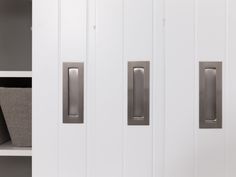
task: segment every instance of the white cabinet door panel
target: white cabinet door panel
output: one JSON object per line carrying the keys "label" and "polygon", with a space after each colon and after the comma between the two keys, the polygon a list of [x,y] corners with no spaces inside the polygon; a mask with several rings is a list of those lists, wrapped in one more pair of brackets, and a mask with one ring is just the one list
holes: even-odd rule
{"label": "white cabinet door panel", "polygon": [[60,56],[58,60],[59,62],[59,98],[60,102],[59,107],[59,120],[58,118],[59,126],[59,177],[71,177],[86,176],[86,168],[87,130],[87,115],[85,110],[84,112],[84,124],[64,124],[62,120],[63,120],[62,106],[63,104],[62,93],[63,79],[62,66],[63,62],[84,62],[84,108],[86,111],[87,105],[87,81],[87,30],[87,0],[81,0],[77,1],[73,0],[60,0],[59,17],[59,33],[60,31],[59,40],[59,44]]}
{"label": "white cabinet door panel", "polygon": [[94,26],[95,30],[95,46],[94,50],[90,50],[91,53],[95,53],[94,58],[90,58],[88,59],[94,62],[89,66],[96,65],[94,67],[95,71],[91,71],[92,68],[88,68],[88,72],[93,72],[94,82],[94,88],[91,88],[95,96],[92,101],[94,102],[94,110],[93,117],[89,117],[88,128],[88,138],[89,144],[88,151],[89,155],[88,162],[88,176],[93,177],[117,177],[122,176],[123,160],[123,100],[123,59],[122,46],[123,42],[122,37],[122,1],[116,0],[99,0],[96,4],[96,26]]}
{"label": "white cabinet door panel", "polygon": [[[153,84],[152,80],[153,52],[153,0],[131,0],[127,1],[124,1],[124,56],[125,68],[124,72],[127,73],[127,63],[130,61],[150,61],[150,101],[149,112],[150,126],[127,126],[127,119],[125,120],[124,143],[124,177],[142,177],[144,176],[149,177],[153,176],[153,132],[152,95],[152,90]],[[124,101],[123,103],[125,106],[125,114],[127,110],[127,74],[125,74],[125,81],[124,79],[125,89]]]}
{"label": "white cabinet door panel", "polygon": [[33,156],[32,160],[33,166],[33,177],[58,177],[58,116],[59,118],[58,109],[58,93],[58,51],[58,0],[50,0],[52,1],[43,0],[39,1],[33,1],[33,6],[33,72],[32,76],[33,80],[32,88],[33,88],[32,106],[33,128]]}
{"label": "white cabinet door panel", "polygon": [[[33,38],[33,162],[33,177],[234,177],[236,173],[235,167],[236,159],[235,122],[236,84],[235,79],[236,55],[235,48],[236,42],[236,10],[236,3],[232,0],[159,0],[56,0],[48,1],[42,0],[33,2],[34,9]],[[223,129],[199,129],[199,61],[221,61],[223,74]],[[150,125],[140,126],[128,125],[128,102],[128,61],[150,61]],[[62,66],[63,62],[84,62],[84,124],[63,124]]]}
{"label": "white cabinet door panel", "polygon": [[[217,0],[213,3],[209,0],[197,0],[195,8],[196,12],[195,17],[195,42],[196,46],[195,65],[195,92],[196,90],[195,99],[196,102],[195,107],[195,117],[196,115],[195,124],[195,148],[196,176],[201,177],[221,177],[225,176],[225,128],[226,130],[225,124],[227,117],[224,110],[226,101],[225,73],[226,59],[226,0]],[[222,101],[223,105],[223,129],[199,129],[199,61],[222,61],[223,87],[223,97]]]}
{"label": "white cabinet door panel", "polygon": [[166,113],[165,118],[165,177],[194,177],[194,119],[195,118],[194,113],[194,1],[184,0],[166,0],[165,11],[166,11],[165,38],[165,70],[166,68],[165,76],[166,90],[165,109]]}
{"label": "white cabinet door panel", "polygon": [[60,51],[61,57],[62,59],[73,60],[85,60],[86,53],[87,27],[87,0],[60,0],[59,16],[60,18]]}

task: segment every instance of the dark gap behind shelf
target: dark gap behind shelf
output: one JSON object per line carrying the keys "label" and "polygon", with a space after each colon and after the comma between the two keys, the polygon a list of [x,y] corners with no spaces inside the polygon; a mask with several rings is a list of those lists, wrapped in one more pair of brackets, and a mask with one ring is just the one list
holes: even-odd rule
{"label": "dark gap behind shelf", "polygon": [[32,71],[32,33],[31,29],[32,23],[32,2],[28,0],[0,0],[0,59],[0,71]]}
{"label": "dark gap behind shelf", "polygon": [[7,77],[5,78],[0,78],[0,87],[18,88],[32,88],[32,78],[11,78]]}
{"label": "dark gap behind shelf", "polygon": [[0,177],[32,177],[32,158],[30,157],[0,157]]}

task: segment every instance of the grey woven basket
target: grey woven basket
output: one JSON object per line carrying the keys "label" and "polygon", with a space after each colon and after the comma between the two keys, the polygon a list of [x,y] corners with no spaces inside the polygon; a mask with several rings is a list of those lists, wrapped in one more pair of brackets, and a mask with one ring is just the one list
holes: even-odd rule
{"label": "grey woven basket", "polygon": [[4,143],[5,142],[10,140],[9,132],[8,131],[5,121],[2,111],[1,106],[0,108],[0,144]]}
{"label": "grey woven basket", "polygon": [[0,105],[1,105],[4,116],[10,135],[12,142],[13,145],[17,146],[21,146],[25,147],[32,146],[32,113],[32,89],[30,88],[0,88]]}

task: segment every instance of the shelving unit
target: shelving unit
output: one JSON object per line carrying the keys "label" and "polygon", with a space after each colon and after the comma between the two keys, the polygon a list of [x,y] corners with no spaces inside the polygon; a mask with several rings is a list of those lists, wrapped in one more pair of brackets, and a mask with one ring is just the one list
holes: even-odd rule
{"label": "shelving unit", "polygon": [[[32,84],[32,17],[32,0],[0,0],[0,44],[0,87],[23,88],[30,88]],[[0,144],[0,176],[15,177],[32,177],[32,147],[16,147],[10,141]]]}
{"label": "shelving unit", "polygon": [[0,146],[0,156],[12,156],[17,157],[21,156],[20,157],[24,156],[28,157],[32,156],[32,148],[30,147],[17,147],[12,145],[11,141],[9,141],[1,145]]}

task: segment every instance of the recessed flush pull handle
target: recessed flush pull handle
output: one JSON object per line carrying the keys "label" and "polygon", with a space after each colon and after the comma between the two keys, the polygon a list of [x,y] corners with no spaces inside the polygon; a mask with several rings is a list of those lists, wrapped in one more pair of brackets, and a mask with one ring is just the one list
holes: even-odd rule
{"label": "recessed flush pull handle", "polygon": [[79,84],[80,86],[79,79],[79,69],[77,68],[69,68],[69,84],[68,93],[69,99],[68,97],[69,106],[68,104],[69,110],[68,115],[72,117],[79,117]]}
{"label": "recessed flush pull handle", "polygon": [[205,105],[206,115],[205,115],[207,119],[204,121],[209,122],[215,122],[217,120],[216,115],[216,81],[216,68],[206,68],[204,72],[205,76],[205,98],[206,100]]}
{"label": "recessed flush pull handle", "polygon": [[144,119],[144,106],[145,108],[144,101],[145,97],[144,78],[144,68],[134,68],[133,73],[133,107],[133,115],[134,119]]}
{"label": "recessed flush pull handle", "polygon": [[63,63],[63,123],[83,123],[83,104],[84,94],[83,96],[84,90],[84,67],[83,63]]}
{"label": "recessed flush pull handle", "polygon": [[128,65],[128,125],[149,125],[149,62],[145,61],[146,62],[129,62]]}
{"label": "recessed flush pull handle", "polygon": [[200,97],[200,128],[221,128],[222,126],[222,63],[220,62],[200,62]]}

